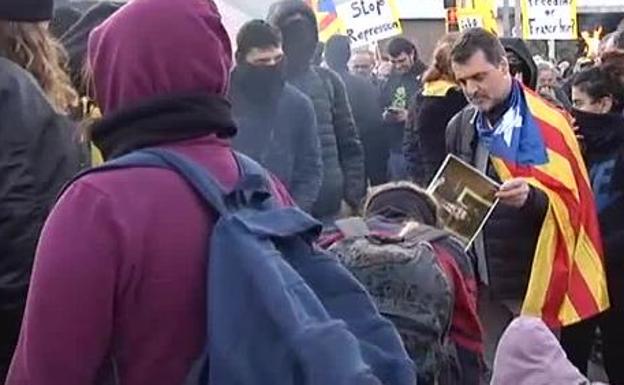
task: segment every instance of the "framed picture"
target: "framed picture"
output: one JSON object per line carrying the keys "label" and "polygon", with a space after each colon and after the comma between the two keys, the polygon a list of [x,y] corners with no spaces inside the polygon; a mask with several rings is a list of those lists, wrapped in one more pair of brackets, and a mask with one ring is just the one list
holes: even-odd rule
{"label": "framed picture", "polygon": [[495,196],[499,190],[500,185],[470,165],[453,155],[448,155],[429,186],[427,191],[434,196],[441,208],[440,218],[446,230],[453,232],[465,245],[467,251],[470,247],[484,226],[499,201]]}

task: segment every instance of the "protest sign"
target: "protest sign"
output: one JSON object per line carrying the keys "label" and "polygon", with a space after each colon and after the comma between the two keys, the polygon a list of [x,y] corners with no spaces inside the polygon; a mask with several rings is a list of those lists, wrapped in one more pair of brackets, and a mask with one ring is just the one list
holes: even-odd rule
{"label": "protest sign", "polygon": [[484,18],[482,14],[478,10],[469,8],[459,8],[457,11],[457,18],[460,31],[464,31],[473,28],[484,28]]}
{"label": "protest sign", "polygon": [[375,42],[401,34],[402,30],[398,9],[395,4],[394,0],[353,0],[341,2],[336,4],[336,11],[344,26],[344,33],[351,38],[352,46],[356,47],[368,45]]}
{"label": "protest sign", "polygon": [[523,28],[523,34],[525,39],[534,40],[576,40],[578,36],[577,9],[576,0],[522,0]]}

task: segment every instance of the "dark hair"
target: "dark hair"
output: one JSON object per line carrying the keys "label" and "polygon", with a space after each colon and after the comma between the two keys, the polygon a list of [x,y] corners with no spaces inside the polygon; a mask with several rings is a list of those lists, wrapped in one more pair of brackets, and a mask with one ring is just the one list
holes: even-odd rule
{"label": "dark hair", "polygon": [[481,28],[474,28],[466,31],[461,34],[459,39],[455,44],[451,52],[451,60],[456,63],[463,64],[467,62],[473,55],[479,51],[483,52],[490,63],[494,65],[499,65],[506,56],[505,50],[499,39],[493,33]]}
{"label": "dark hair", "polygon": [[624,108],[624,90],[619,79],[615,78],[609,71],[602,67],[592,67],[576,74],[573,79],[573,87],[579,88],[583,92],[587,94],[594,101],[604,97],[611,97],[613,100],[613,106],[611,112],[620,113]]}
{"label": "dark hair", "polygon": [[242,26],[237,36],[237,48],[236,57],[239,61],[244,60],[245,56],[254,48],[267,48],[280,46],[282,43],[282,35],[279,29],[269,24],[263,20],[252,20]]}
{"label": "dark hair", "polygon": [[390,56],[395,58],[399,56],[403,53],[409,54],[413,54],[414,60],[418,59],[418,53],[416,48],[414,44],[408,40],[402,37],[398,37],[391,40],[388,46],[387,51]]}

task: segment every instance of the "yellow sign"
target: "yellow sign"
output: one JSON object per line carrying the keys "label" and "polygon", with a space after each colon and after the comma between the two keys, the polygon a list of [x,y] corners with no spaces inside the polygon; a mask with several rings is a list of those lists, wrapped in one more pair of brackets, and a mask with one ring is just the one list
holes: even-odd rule
{"label": "yellow sign", "polygon": [[498,26],[495,15],[494,10],[495,5],[492,0],[474,0],[463,2],[463,5],[457,9],[457,17],[460,31],[472,28],[483,28],[497,34],[498,30]]}
{"label": "yellow sign", "polygon": [[523,35],[526,40],[576,40],[578,36],[577,5],[576,0],[522,0],[523,30]]}

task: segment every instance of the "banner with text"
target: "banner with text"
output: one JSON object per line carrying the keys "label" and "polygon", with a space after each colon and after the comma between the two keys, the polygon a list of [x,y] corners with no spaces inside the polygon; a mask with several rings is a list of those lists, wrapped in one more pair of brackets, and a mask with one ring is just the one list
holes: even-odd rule
{"label": "banner with text", "polygon": [[402,34],[402,27],[399,17],[399,13],[394,0],[353,0],[335,4],[338,16],[342,22],[345,34],[350,37],[353,47],[363,46],[398,35]]}
{"label": "banner with text", "polygon": [[523,35],[525,39],[532,40],[576,40],[578,36],[577,9],[576,0],[522,0],[523,30]]}

